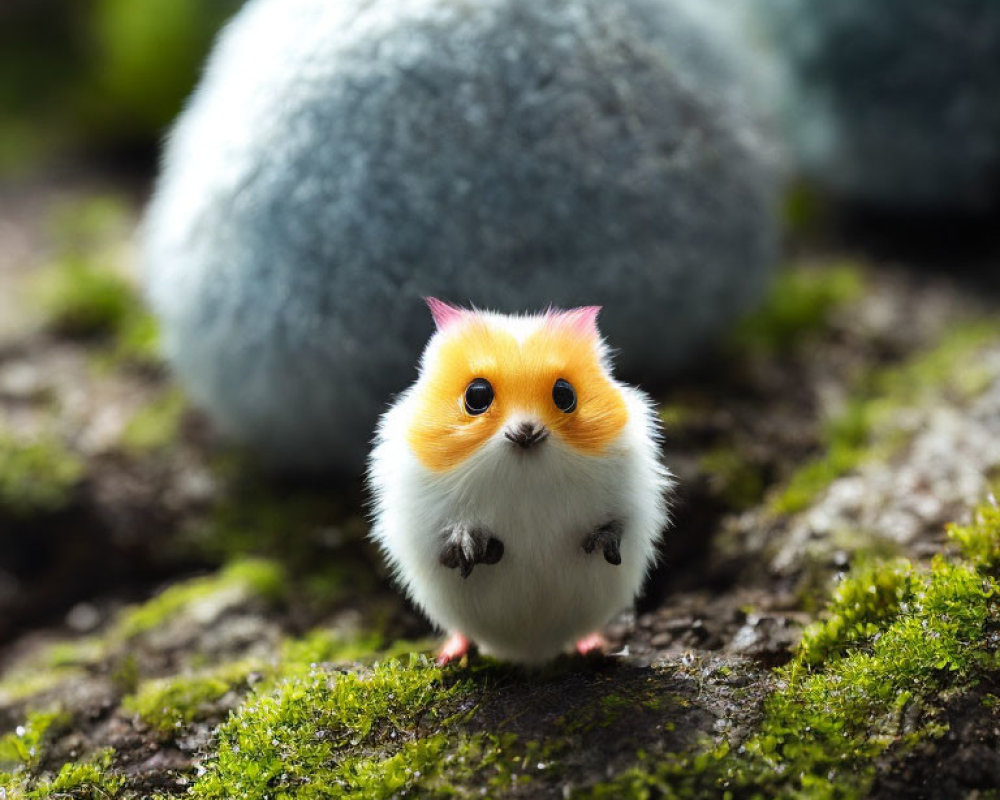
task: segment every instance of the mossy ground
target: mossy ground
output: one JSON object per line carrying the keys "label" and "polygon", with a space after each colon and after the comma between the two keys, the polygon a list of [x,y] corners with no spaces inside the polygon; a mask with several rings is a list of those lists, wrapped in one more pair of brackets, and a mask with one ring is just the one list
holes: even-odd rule
{"label": "mossy ground", "polygon": [[908,408],[921,403],[927,404],[934,393],[962,399],[975,396],[985,389],[992,377],[978,368],[981,351],[1000,337],[1000,326],[994,320],[981,320],[961,325],[925,351],[916,353],[901,364],[875,368],[861,375],[842,409],[826,422],[821,454],[800,467],[771,499],[771,508],[778,513],[791,513],[807,507],[816,495],[838,477],[845,474],[864,461],[876,457],[888,458],[905,437],[905,430],[891,424],[893,417],[900,415]]}
{"label": "mossy ground", "polygon": [[875,780],[880,758],[891,748],[898,754],[947,733],[943,710],[951,699],[1000,682],[1000,587],[996,556],[1000,535],[1000,518],[994,505],[980,509],[972,526],[954,526],[949,533],[963,548],[962,558],[935,557],[926,568],[903,560],[863,565],[844,578],[820,620],[806,630],[792,662],[774,672],[774,688],[764,700],[762,716],[750,735],[735,741],[709,742],[699,753],[678,755],[656,763],[645,760],[612,781],[589,788],[582,796],[626,798],[671,797],[864,798]]}
{"label": "mossy ground", "polygon": [[84,475],[85,470],[83,461],[52,434],[22,439],[16,438],[0,428],[0,508],[11,514],[21,516],[56,511],[69,504],[74,490]]}
{"label": "mossy ground", "polygon": [[158,358],[158,338],[155,322],[138,298],[134,277],[128,273],[130,244],[126,237],[130,234],[131,212],[125,201],[114,196],[105,196],[68,204],[53,211],[50,226],[55,255],[53,261],[42,270],[35,281],[34,291],[48,324],[53,331],[70,337],[93,337],[111,343],[104,349],[101,358],[143,364],[157,363]]}
{"label": "mossy ground", "polygon": [[[883,532],[854,528],[824,534],[823,546],[845,557],[819,566],[809,603],[797,587],[814,566],[803,552],[779,576],[770,575],[746,521],[765,539],[808,513],[832,479],[889,454],[906,466],[908,427],[896,423],[913,404],[962,408],[996,381],[995,365],[978,359],[1000,339],[993,326],[972,324],[977,297],[904,273],[834,259],[785,271],[766,306],[738,328],[706,365],[662,391],[668,461],[682,483],[666,554],[635,618],[621,618],[606,632],[623,654],[607,660],[567,659],[533,673],[478,658],[465,667],[439,668],[432,663],[433,633],[390,586],[370,545],[359,485],[294,484],[253,472],[250,456],[229,451],[166,377],[155,351],[155,327],[137,302],[126,240],[135,216],[127,201],[100,199],[69,204],[53,215],[37,312],[44,324],[10,354],[0,350],[0,417],[15,442],[42,441],[48,448],[0,500],[0,520],[18,517],[18,559],[0,563],[23,579],[11,596],[0,573],[0,610],[21,620],[0,648],[0,784],[12,797],[719,797],[856,797],[889,786],[915,786],[914,762],[967,751],[962,718],[995,725],[998,513],[989,505],[931,550],[888,544]],[[28,360],[53,374],[40,390],[8,392],[3,372]],[[83,540],[68,563],[38,557]],[[850,566],[850,572],[828,596],[826,579]],[[723,559],[719,543],[731,529],[733,551]]]}
{"label": "mossy ground", "polygon": [[[956,698],[996,685],[1000,674],[1000,572],[1000,513],[987,504],[969,526],[955,526],[950,534],[962,552],[921,565],[904,560],[864,564],[845,577],[819,620],[807,629],[791,663],[753,679],[762,689],[747,685],[746,664],[676,664],[642,669],[578,660],[533,675],[483,661],[472,670],[434,667],[423,655],[377,661],[368,667],[332,665],[351,648],[351,642],[288,642],[280,659],[260,665],[239,661],[196,675],[145,682],[122,706],[162,741],[180,740],[201,718],[220,719],[219,700],[230,694],[233,711],[216,732],[214,744],[186,795],[201,798],[460,796],[501,795],[637,798],[660,797],[864,797],[888,752],[896,758],[947,733],[945,707]],[[64,786],[102,787],[113,796],[134,797],[112,751],[39,771],[49,730],[67,725],[65,714],[35,713],[0,743],[0,757],[29,797]],[[601,756],[615,777],[601,781],[586,760]]]}

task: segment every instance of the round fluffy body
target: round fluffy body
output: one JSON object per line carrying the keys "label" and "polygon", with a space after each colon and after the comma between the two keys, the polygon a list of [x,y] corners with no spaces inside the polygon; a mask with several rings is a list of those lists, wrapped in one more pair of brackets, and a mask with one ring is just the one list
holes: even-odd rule
{"label": "round fluffy body", "polygon": [[413,365],[430,329],[419,298],[427,294],[512,312],[534,307],[603,304],[603,327],[620,348],[619,366],[629,377],[660,380],[683,363],[761,294],[775,254],[772,162],[756,128],[751,71],[740,59],[740,41],[707,0],[251,0],[222,35],[194,97],[168,140],[161,177],[146,220],[144,246],[148,294],[162,325],[165,350],[193,396],[227,430],[288,466],[360,469],[374,423],[387,398],[411,381]]}
{"label": "round fluffy body", "polygon": [[890,209],[923,210],[979,210],[996,202],[1000,194],[1000,4],[995,0],[759,0],[753,5],[772,30],[774,44],[786,63],[788,74],[788,120],[802,171],[819,184],[849,199]]}
{"label": "round fluffy body", "polygon": [[[655,559],[656,545],[666,524],[666,494],[672,482],[659,459],[659,429],[646,395],[613,379],[608,371],[607,351],[596,331],[558,314],[519,317],[469,312],[433,336],[422,358],[419,378],[381,419],[368,474],[375,504],[373,537],[382,548],[397,580],[416,604],[442,629],[463,634],[487,653],[516,663],[537,664],[551,659],[631,605]],[[476,565],[467,577],[440,562],[449,531],[456,524],[486,530],[505,545],[499,563]],[[620,565],[609,564],[600,551],[585,552],[586,536],[612,520],[621,524]],[[495,387],[495,398],[487,413],[473,417],[462,411],[463,390],[474,378],[486,378]],[[547,439],[525,450],[504,435],[527,420],[546,427]],[[553,405],[552,387],[557,378],[567,378],[578,394],[577,408],[566,414]]]}

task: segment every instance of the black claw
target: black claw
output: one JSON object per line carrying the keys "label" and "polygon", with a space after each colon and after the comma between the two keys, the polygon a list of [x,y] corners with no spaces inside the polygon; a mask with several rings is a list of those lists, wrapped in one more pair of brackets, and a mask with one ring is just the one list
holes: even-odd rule
{"label": "black claw", "polygon": [[472,572],[476,564],[480,563],[490,565],[498,563],[504,554],[504,545],[500,540],[494,537],[485,529],[468,527],[463,525],[454,525],[445,530],[445,544],[439,555],[439,562],[444,566],[451,569],[459,569],[461,576],[466,579]]}
{"label": "black claw", "polygon": [[604,558],[608,563],[616,566],[621,564],[620,546],[622,534],[622,524],[616,520],[603,525],[587,536],[583,544],[584,551],[589,554],[593,553],[596,548],[600,545]]}
{"label": "black claw", "polygon": [[619,544],[617,541],[608,540],[604,543],[603,552],[605,560],[610,564],[617,566],[621,564],[621,558]]}

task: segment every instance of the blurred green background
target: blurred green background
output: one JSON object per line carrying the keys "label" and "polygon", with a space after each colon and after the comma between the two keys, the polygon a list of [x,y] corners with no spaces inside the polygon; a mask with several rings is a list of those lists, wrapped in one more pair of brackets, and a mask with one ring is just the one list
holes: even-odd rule
{"label": "blurred green background", "polygon": [[0,174],[22,172],[56,155],[85,152],[89,155],[137,158],[153,164],[158,143],[195,84],[216,32],[241,4],[241,0],[1,0],[0,5]]}

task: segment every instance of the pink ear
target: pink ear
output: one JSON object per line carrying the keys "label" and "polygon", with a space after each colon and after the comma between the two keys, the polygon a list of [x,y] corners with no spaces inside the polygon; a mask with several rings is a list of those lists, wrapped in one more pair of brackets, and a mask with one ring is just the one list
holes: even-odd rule
{"label": "pink ear", "polygon": [[433,297],[426,297],[425,301],[432,314],[437,330],[441,331],[460,320],[467,312],[463,309],[452,305]]}
{"label": "pink ear", "polygon": [[579,336],[590,336],[595,337],[599,336],[596,321],[602,306],[586,306],[564,310],[552,310],[550,314],[555,323],[566,326]]}

